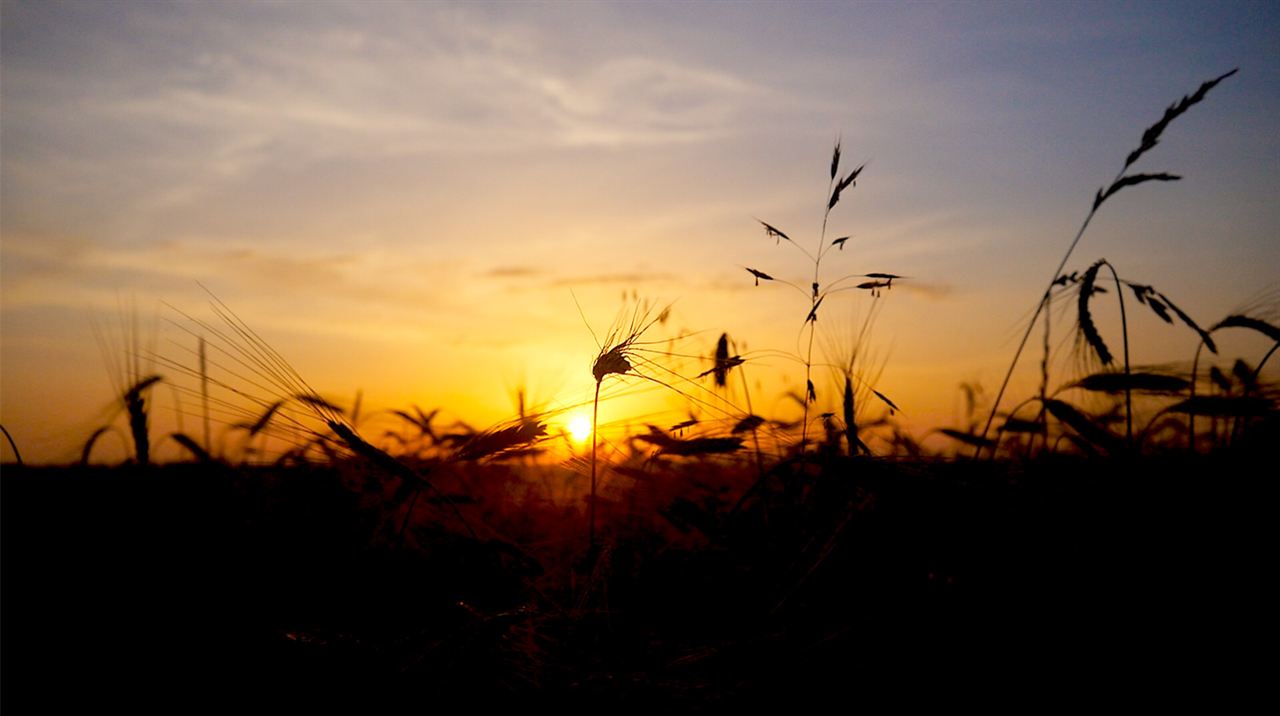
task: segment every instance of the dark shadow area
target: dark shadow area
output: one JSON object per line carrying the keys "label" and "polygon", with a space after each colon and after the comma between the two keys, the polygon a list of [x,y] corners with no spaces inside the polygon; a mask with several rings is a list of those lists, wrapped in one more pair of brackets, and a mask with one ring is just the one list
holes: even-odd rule
{"label": "dark shadow area", "polygon": [[483,487],[467,518],[506,532],[473,536],[429,522],[414,522],[402,546],[394,537],[400,518],[354,485],[346,467],[248,470],[185,466],[138,469],[5,469],[2,479],[4,704],[41,703],[42,710],[120,704],[142,712],[171,712],[176,705],[275,703],[295,707],[426,705],[441,702],[555,704],[574,710],[705,710],[790,704],[824,696],[851,703],[874,694],[910,700],[960,694],[993,698],[1033,685],[1051,702],[1106,692],[1212,696],[1220,704],[1260,686],[1274,626],[1274,481],[1231,458],[1184,458],[1135,461],[1049,460],[1027,464],[837,459],[769,479],[767,523],[758,497],[733,510],[740,487],[756,476],[707,463],[656,476],[689,481],[683,495],[640,520],[616,524],[593,570],[581,560],[580,543],[558,545],[486,507],[520,471],[496,466],[478,473]]}

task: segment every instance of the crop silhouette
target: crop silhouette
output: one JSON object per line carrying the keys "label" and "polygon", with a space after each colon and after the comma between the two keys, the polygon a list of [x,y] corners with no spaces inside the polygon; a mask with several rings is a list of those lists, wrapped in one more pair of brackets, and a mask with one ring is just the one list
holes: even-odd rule
{"label": "crop silhouette", "polygon": [[[132,438],[134,459],[138,465],[148,465],[151,461],[151,445],[149,425],[149,398],[151,389],[163,380],[162,376],[155,374],[148,354],[154,354],[154,328],[149,337],[144,337],[139,321],[137,307],[131,303],[127,308],[123,305],[118,306],[116,321],[109,327],[102,327],[95,321],[91,326],[117,400],[127,419],[128,434]],[[82,450],[82,462],[86,462],[97,439],[113,428],[110,423],[97,429],[86,442]]]}
{"label": "crop silhouette", "polygon": [[589,549],[593,555],[596,548],[597,455],[598,439],[598,416],[600,389],[605,378],[611,375],[623,376],[631,372],[635,362],[639,362],[640,339],[655,323],[665,323],[670,309],[664,309],[650,319],[650,307],[638,304],[634,308],[629,320],[624,322],[621,316],[610,329],[603,342],[599,344],[599,353],[593,362],[591,370],[595,381],[592,409],[589,513],[588,522],[589,528],[588,539]]}
{"label": "crop silhouette", "polygon": [[[1063,271],[1093,218],[1107,200],[1125,188],[1153,181],[1160,182],[1177,181],[1181,177],[1164,172],[1128,174],[1130,167],[1147,152],[1157,146],[1163,133],[1172,121],[1203,100],[1211,89],[1238,72],[1237,68],[1202,84],[1194,93],[1169,106],[1159,120],[1144,131],[1139,146],[1128,154],[1121,169],[1111,183],[1099,189],[1085,218],[1053,273],[1043,294],[1040,298],[997,392],[987,419],[979,438],[980,443],[975,450],[975,455],[980,454],[1018,361],[1040,316],[1045,315],[1047,334],[1049,318],[1046,312],[1053,290],[1063,275]],[[1086,293],[1081,301],[1087,302],[1090,291]],[[1089,330],[1082,326],[1087,338]]]}
{"label": "crop silhouette", "polygon": [[[812,263],[812,280],[807,290],[796,284],[748,266],[745,270],[753,277],[756,287],[763,281],[782,283],[806,296],[809,304],[802,326],[802,332],[807,331],[804,353],[799,359],[805,370],[804,394],[800,398],[802,409],[801,433],[798,451],[803,455],[808,446],[809,410],[818,399],[813,377],[813,352],[820,309],[825,300],[834,294],[852,290],[865,290],[875,299],[880,298],[882,290],[890,289],[894,280],[904,278],[895,274],[880,272],[847,275],[827,282],[822,272],[823,260],[833,251],[843,252],[852,237],[847,235],[827,241],[827,230],[831,212],[840,202],[845,192],[856,187],[866,164],[860,165],[841,176],[842,144],[836,141],[830,162],[829,181],[824,201],[822,225],[813,251],[807,250],[786,233],[768,222],[758,219],[767,237],[774,238],[779,246],[784,240]],[[852,409],[854,368],[852,359],[841,369],[845,370],[847,400],[851,407],[845,418],[846,429],[853,425]],[[852,454],[863,445],[856,438],[856,428],[852,428],[849,449]],[[876,392],[876,396],[894,409],[898,409],[883,394]],[[857,340],[865,342],[867,322]],[[871,279],[851,285],[852,281],[860,278]],[[856,346],[852,355],[856,356]]]}

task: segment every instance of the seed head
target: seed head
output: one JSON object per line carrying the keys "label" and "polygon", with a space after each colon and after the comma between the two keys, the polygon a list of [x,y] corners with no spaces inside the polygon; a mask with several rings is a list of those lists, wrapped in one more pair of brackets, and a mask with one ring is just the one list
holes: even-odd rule
{"label": "seed head", "polygon": [[625,345],[617,345],[602,353],[593,364],[592,372],[597,382],[602,381],[605,376],[611,374],[624,374],[631,370],[632,366],[624,354]]}

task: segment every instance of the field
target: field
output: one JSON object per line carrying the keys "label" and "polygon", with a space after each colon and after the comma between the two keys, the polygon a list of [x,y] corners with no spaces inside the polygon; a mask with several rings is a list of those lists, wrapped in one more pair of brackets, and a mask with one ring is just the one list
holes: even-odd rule
{"label": "field", "polygon": [[586,553],[583,509],[550,503],[539,493],[537,467],[490,466],[451,475],[471,498],[457,507],[476,536],[455,519],[423,512],[401,533],[404,509],[374,497],[394,490],[393,480],[357,464],[240,470],[217,466],[6,469],[3,481],[6,689],[59,705],[126,701],[150,710],[178,700],[234,704],[269,696],[287,704],[418,702],[547,702],[578,708],[702,709],[860,694],[942,699],[954,689],[995,699],[1036,684],[1045,703],[1117,690],[1135,698],[1145,691],[1232,699],[1261,676],[1266,664],[1251,647],[1270,623],[1274,488],[1244,452],[1202,458],[1090,461],[1062,458],[1022,464],[843,458],[778,470],[766,498],[737,502],[756,474],[700,460],[656,472],[633,486],[629,504],[603,510],[599,553]]}
{"label": "field", "polygon": [[[1248,701],[1268,678],[1274,629],[1275,443],[1280,437],[1280,394],[1266,366],[1280,344],[1275,293],[1213,322],[1199,320],[1154,285],[1125,277],[1106,259],[1073,256],[1095,215],[1132,187],[1177,182],[1181,176],[1133,168],[1171,124],[1237,71],[1231,69],[1170,105],[1096,196],[1027,318],[1003,381],[989,401],[969,385],[966,423],[914,435],[901,424],[873,331],[882,301],[915,278],[879,270],[834,278],[856,249],[827,222],[864,177],[833,146],[818,235],[804,239],[757,218],[767,241],[803,256],[801,279],[772,266],[744,266],[737,279],[795,303],[797,350],[748,351],[724,332],[708,354],[664,333],[672,308],[626,293],[614,323],[598,333],[577,306],[596,347],[587,397],[534,406],[519,387],[514,416],[482,430],[413,405],[362,412],[360,394],[346,406],[317,391],[269,341],[211,291],[207,319],[169,307],[168,326],[182,338],[159,350],[127,310],[95,335],[115,385],[111,417],[86,438],[78,465],[25,465],[8,429],[3,477],[4,699],[57,713],[119,703],[138,713],[257,708],[395,710],[510,705],[577,711],[793,710],[806,704],[974,700],[1020,706],[1201,700],[1218,708]],[[1196,342],[1194,355],[1156,366],[1131,362],[1131,321],[1138,315]],[[639,385],[677,398],[689,419],[636,415],[602,425],[599,407],[621,404]],[[766,359],[782,361],[794,379],[767,411],[759,383],[745,377]],[[864,308],[842,334],[825,328],[835,303],[857,301]],[[1021,359],[1041,349],[1035,380],[1013,381]],[[161,394],[173,398],[178,426],[159,427]],[[126,458],[107,458],[107,445],[124,446]]]}

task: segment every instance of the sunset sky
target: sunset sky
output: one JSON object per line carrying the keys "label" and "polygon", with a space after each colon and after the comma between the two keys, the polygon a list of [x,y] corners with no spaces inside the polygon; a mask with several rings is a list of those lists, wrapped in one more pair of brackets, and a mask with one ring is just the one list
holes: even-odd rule
{"label": "sunset sky", "polygon": [[[812,252],[821,229],[832,144],[840,137],[847,169],[866,162],[865,172],[832,213],[827,237],[853,236],[823,261],[823,278],[886,271],[910,277],[883,294],[866,352],[882,369],[875,387],[895,399],[915,434],[960,421],[960,382],[997,387],[1026,319],[1093,200],[1165,107],[1231,68],[1241,69],[1175,122],[1134,170],[1180,174],[1182,182],[1128,188],[1103,206],[1068,267],[1078,270],[1105,256],[1126,278],[1155,285],[1205,325],[1247,305],[1275,314],[1280,249],[1280,5],[1274,2],[1042,3],[242,3],[5,2],[0,20],[0,418],[29,461],[73,461],[88,434],[112,415],[113,388],[92,327],[107,333],[131,304],[159,354],[187,361],[192,342],[162,303],[207,316],[205,285],[279,351],[326,397],[346,403],[360,389],[369,408],[436,407],[481,426],[512,416],[515,387],[561,408],[590,398],[595,342],[618,312],[625,291],[675,308],[655,339],[690,332],[676,352],[709,355],[722,331],[747,345],[756,412],[779,416],[795,410],[782,394],[803,385],[803,370],[780,354],[798,352],[808,299],[782,285],[753,284],[747,266],[808,286],[813,267],[800,252],[766,237],[756,218],[775,224]],[[1196,336],[1144,313],[1133,321],[1134,359],[1138,364],[1189,361]],[[819,320],[819,347],[845,340],[874,299],[852,291],[830,297]],[[607,423],[670,421],[615,402],[602,408]],[[157,432],[173,428],[172,390],[155,390]],[[1067,341],[1059,355],[1060,383],[1076,368]],[[681,420],[682,398],[651,395]],[[1256,362],[1259,343],[1230,346]],[[836,398],[827,371],[818,392]],[[1064,315],[1054,340],[1070,337]],[[1023,359],[1033,375],[1039,353]]]}

